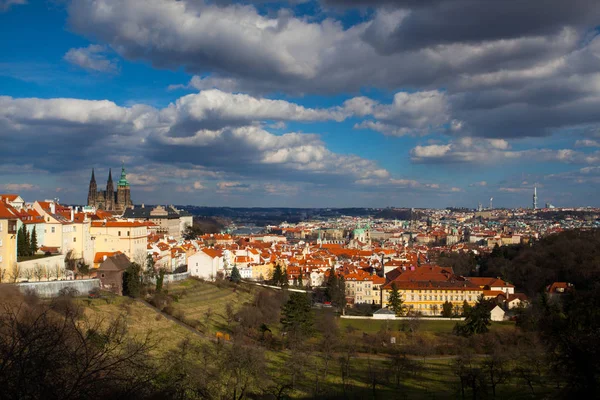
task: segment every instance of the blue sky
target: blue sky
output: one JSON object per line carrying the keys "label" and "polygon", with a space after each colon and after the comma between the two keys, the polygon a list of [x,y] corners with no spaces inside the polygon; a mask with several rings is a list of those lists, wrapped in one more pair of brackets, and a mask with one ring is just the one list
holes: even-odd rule
{"label": "blue sky", "polygon": [[562,0],[549,0],[544,12],[517,1],[489,0],[443,0],[291,0],[287,1],[115,0],[46,1],[0,0],[0,141],[0,192],[18,192],[27,199],[59,197],[63,203],[84,203],[92,167],[101,187],[109,168],[118,169],[125,160],[134,202],[240,206],[373,207],[398,206],[423,207],[474,206],[493,197],[496,207],[529,207],[534,185],[541,201],[559,206],[600,205],[600,40],[597,27],[600,11],[593,0],[576,0],[566,9]]}

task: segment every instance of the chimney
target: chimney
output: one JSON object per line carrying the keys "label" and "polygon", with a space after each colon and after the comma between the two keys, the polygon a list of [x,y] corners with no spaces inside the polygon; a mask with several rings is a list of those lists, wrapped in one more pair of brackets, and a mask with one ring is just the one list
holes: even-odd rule
{"label": "chimney", "polygon": [[56,213],[55,204],[56,203],[52,202],[50,204],[50,210],[51,214],[55,214]]}
{"label": "chimney", "polygon": [[73,222],[74,220],[74,211],[73,207],[71,207],[70,212],[70,221]]}
{"label": "chimney", "polygon": [[103,257],[103,261],[105,261],[107,259],[107,255],[104,255]]}

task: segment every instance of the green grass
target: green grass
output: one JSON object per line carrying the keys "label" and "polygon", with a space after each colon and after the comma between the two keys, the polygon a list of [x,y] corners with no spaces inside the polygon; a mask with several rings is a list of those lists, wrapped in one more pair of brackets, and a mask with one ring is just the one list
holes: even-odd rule
{"label": "green grass", "polygon": [[[340,318],[339,323],[341,329],[347,329],[351,327],[359,331],[367,333],[374,333],[384,329],[388,329],[393,331],[408,330],[411,321],[405,320],[396,320],[392,321],[380,320],[372,320],[350,319]],[[460,320],[429,320],[422,318],[418,323],[418,331],[438,333],[451,333],[454,327]],[[515,326],[514,322],[505,321],[507,322],[491,322],[490,331],[498,330],[511,329]]]}
{"label": "green grass", "polygon": [[85,316],[92,321],[103,320],[105,325],[115,318],[120,315],[125,315],[128,325],[128,331],[133,337],[141,338],[150,332],[152,339],[159,344],[158,352],[162,352],[176,348],[181,341],[186,338],[193,340],[202,340],[191,333],[184,328],[158,314],[151,309],[126,297],[115,297],[109,305],[104,299],[79,299],[75,300],[84,306]]}
{"label": "green grass", "polygon": [[[203,330],[206,334],[214,334],[218,331],[225,332],[229,332],[230,328],[227,320],[226,309],[227,304],[231,304],[235,313],[245,302],[253,300],[255,289],[251,287],[248,293],[248,286],[244,287],[239,286],[235,287],[226,286],[220,287],[213,283],[202,282],[190,279],[170,285],[168,289],[170,294],[178,297],[178,301],[173,303],[174,310],[182,312],[186,319],[199,321],[206,326]],[[210,318],[207,318],[207,312],[210,308]]]}

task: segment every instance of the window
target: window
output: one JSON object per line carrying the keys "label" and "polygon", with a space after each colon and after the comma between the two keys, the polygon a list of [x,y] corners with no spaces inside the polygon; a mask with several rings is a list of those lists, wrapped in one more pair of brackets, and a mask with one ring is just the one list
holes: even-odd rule
{"label": "window", "polygon": [[74,236],[73,241],[74,242],[76,242],[76,238]]}
{"label": "window", "polygon": [[121,234],[121,231],[118,231],[118,235],[120,238]]}
{"label": "window", "polygon": [[3,259],[1,255],[0,256],[0,261],[1,263]]}
{"label": "window", "polygon": [[0,221],[0,232],[4,231],[3,230],[3,225]]}
{"label": "window", "polygon": [[130,236],[130,231],[127,231],[127,236]]}
{"label": "window", "polygon": [[101,277],[104,278],[105,276],[104,272],[103,274],[102,272]]}
{"label": "window", "polygon": [[51,227],[51,233],[55,233],[55,227]]}
{"label": "window", "polygon": [[17,231],[17,221],[8,221],[8,233],[11,234],[15,234]]}
{"label": "window", "polygon": [[0,238],[0,248],[2,245],[2,240]]}

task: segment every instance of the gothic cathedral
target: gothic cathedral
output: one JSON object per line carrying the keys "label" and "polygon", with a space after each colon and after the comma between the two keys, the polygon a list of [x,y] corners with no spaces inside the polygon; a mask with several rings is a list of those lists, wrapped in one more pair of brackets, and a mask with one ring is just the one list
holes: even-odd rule
{"label": "gothic cathedral", "polygon": [[111,170],[109,168],[109,173],[106,190],[102,191],[97,190],[97,185],[95,179],[94,170],[92,170],[92,174],[89,186],[87,205],[101,210],[110,211],[123,211],[128,207],[132,206],[129,183],[126,178],[125,168],[122,165],[121,177],[117,184],[117,190],[115,193]]}

